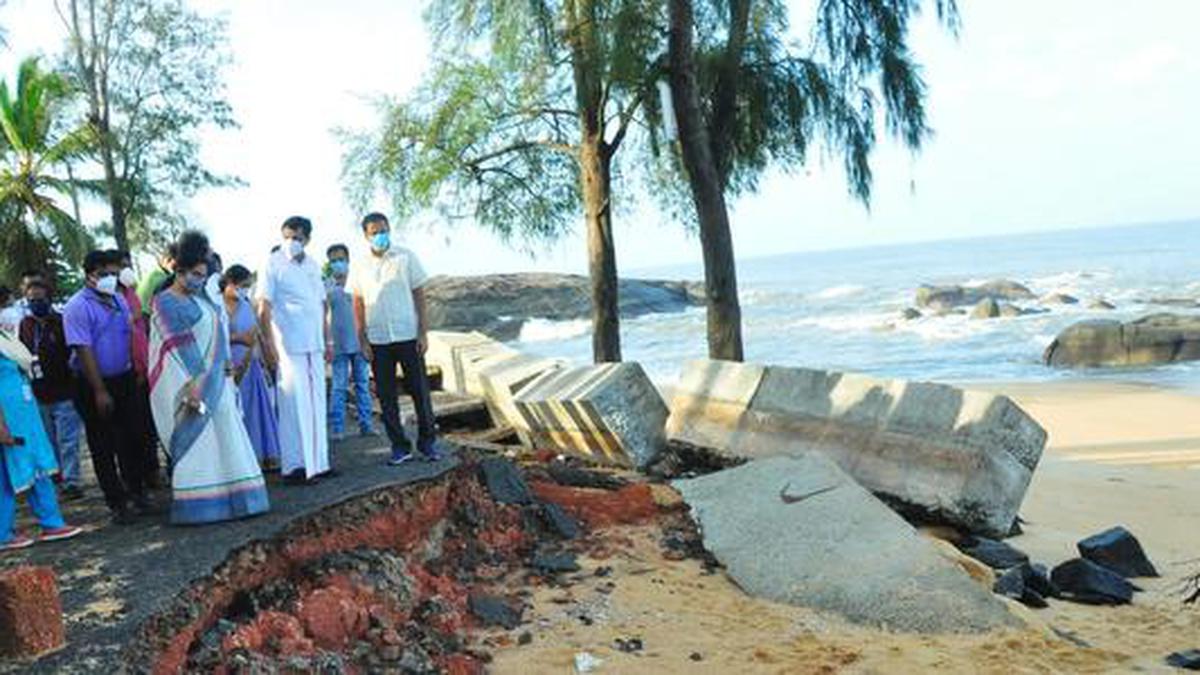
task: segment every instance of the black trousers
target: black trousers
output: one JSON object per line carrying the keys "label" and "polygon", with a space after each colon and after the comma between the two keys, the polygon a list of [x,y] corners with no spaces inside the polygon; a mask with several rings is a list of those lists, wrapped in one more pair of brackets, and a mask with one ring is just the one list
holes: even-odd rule
{"label": "black trousers", "polygon": [[103,380],[114,405],[112,412],[106,417],[101,417],[97,408],[93,390],[86,380],[81,380],[75,400],[75,405],[84,423],[90,453],[97,478],[108,506],[114,509],[126,506],[130,498],[144,496],[144,482],[147,465],[145,429],[150,420],[143,419],[145,408],[139,401],[139,390],[133,371]]}
{"label": "black trousers", "polygon": [[398,363],[403,371],[404,386],[413,401],[418,420],[418,448],[423,449],[435,439],[436,428],[428,378],[424,358],[418,351],[416,340],[386,344],[371,344],[373,354],[372,369],[385,429],[393,448],[401,448],[408,444],[399,414],[398,395],[396,385],[396,367]]}

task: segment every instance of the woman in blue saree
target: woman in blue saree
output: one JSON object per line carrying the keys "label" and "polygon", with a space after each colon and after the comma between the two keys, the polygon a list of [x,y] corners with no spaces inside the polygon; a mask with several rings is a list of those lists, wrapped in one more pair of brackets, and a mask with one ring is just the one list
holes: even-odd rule
{"label": "woman in blue saree", "polygon": [[250,271],[241,265],[232,265],[221,278],[221,292],[230,324],[231,353],[235,379],[239,387],[241,407],[246,428],[259,461],[265,471],[278,469],[280,454],[278,427],[274,404],[271,398],[262,351],[259,345],[261,337],[256,314],[249,299],[249,290],[253,280]]}
{"label": "woman in blue saree", "polygon": [[39,541],[52,541],[70,538],[80,534],[81,528],[66,525],[60,512],[51,477],[59,471],[52,447],[45,432],[29,378],[37,373],[36,362],[25,346],[14,337],[0,329],[0,551],[24,548],[33,544],[35,540],[16,531],[15,522],[17,495],[27,492],[29,505],[41,527]]}
{"label": "woman in blue saree", "polygon": [[153,299],[150,364],[151,399],[155,423],[160,437],[166,441],[171,459],[173,497],[170,520],[179,525],[228,520],[263,513],[270,508],[263,476],[236,402],[237,391],[232,380],[227,325],[223,308],[217,306],[205,291],[209,253],[208,239],[198,232],[185,232],[177,243],[175,283]]}

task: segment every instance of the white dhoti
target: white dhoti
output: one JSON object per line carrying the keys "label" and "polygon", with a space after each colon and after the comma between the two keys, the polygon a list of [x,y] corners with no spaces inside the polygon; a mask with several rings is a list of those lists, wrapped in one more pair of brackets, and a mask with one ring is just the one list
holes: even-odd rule
{"label": "white dhoti", "polygon": [[321,352],[290,353],[280,350],[279,355],[277,400],[282,472],[286,475],[302,469],[309,478],[328,471],[330,467],[326,423],[327,408],[326,404],[325,363]]}

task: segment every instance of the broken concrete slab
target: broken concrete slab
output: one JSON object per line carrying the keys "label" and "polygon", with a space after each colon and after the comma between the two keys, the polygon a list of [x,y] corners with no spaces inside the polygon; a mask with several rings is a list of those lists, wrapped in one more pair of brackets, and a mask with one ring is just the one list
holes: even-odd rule
{"label": "broken concrete slab", "polygon": [[896,508],[921,520],[948,522],[972,532],[998,538],[1008,535],[1046,441],[1046,432],[1008,397],[939,384],[879,379],[852,373],[698,360],[686,366],[672,403],[666,432],[671,443],[692,446],[733,457],[758,458],[816,449],[833,459],[857,481]]}
{"label": "broken concrete slab", "polygon": [[516,356],[519,352],[480,333],[458,333],[442,331],[431,331],[428,335],[428,345],[426,355],[426,364],[438,367],[442,373],[442,383],[444,391],[481,396],[483,391],[478,375],[481,369],[498,361]]}
{"label": "broken concrete slab", "polygon": [[1002,602],[978,584],[884,504],[865,490],[828,458],[818,453],[799,453],[794,456],[763,459],[695,479],[674,482],[702,530],[705,546],[725,567],[729,575],[745,592],[777,601],[836,612],[855,622],[907,632],[928,633],[976,633],[1020,624]]}
{"label": "broken concrete slab", "polygon": [[513,400],[534,445],[554,449],[598,463],[622,466],[644,467],[658,457],[666,443],[663,430],[668,411],[659,393],[639,364],[627,362],[563,369],[546,373],[519,391]]}
{"label": "broken concrete slab", "polygon": [[544,375],[564,368],[567,364],[559,359],[552,359],[517,353],[510,358],[486,359],[479,363],[477,375],[482,393],[494,422],[511,426],[525,446],[531,444],[530,430],[523,417],[518,411],[513,401],[515,395],[522,389]]}

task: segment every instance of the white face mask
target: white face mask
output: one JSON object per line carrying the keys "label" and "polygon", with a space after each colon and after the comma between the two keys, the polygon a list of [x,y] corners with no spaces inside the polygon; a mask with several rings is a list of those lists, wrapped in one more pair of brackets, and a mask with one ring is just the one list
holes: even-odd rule
{"label": "white face mask", "polygon": [[137,278],[134,270],[130,267],[125,267],[120,271],[119,280],[121,285],[127,288],[133,288],[137,282]]}
{"label": "white face mask", "polygon": [[285,239],[282,244],[282,248],[281,249],[289,259],[297,259],[303,251],[304,247],[302,243],[295,239]]}
{"label": "white face mask", "polygon": [[106,295],[114,295],[117,289],[118,281],[118,277],[114,275],[108,275],[98,279],[95,287],[97,291]]}

